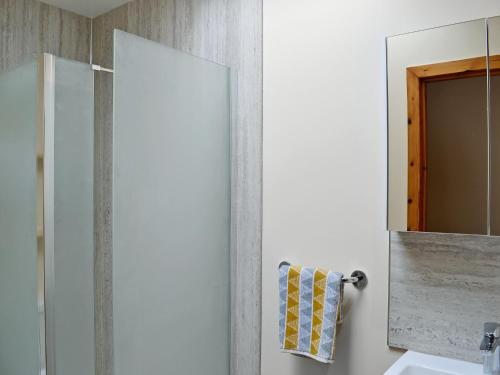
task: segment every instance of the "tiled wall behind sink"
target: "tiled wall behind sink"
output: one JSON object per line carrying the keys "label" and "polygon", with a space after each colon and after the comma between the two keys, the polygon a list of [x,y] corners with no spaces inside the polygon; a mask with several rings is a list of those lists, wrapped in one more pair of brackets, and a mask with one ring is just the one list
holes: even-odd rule
{"label": "tiled wall behind sink", "polygon": [[391,232],[390,290],[389,329],[388,341],[390,346],[477,362],[481,361],[479,346],[482,337],[483,323],[487,321],[500,321],[500,237],[467,235],[400,232]]}

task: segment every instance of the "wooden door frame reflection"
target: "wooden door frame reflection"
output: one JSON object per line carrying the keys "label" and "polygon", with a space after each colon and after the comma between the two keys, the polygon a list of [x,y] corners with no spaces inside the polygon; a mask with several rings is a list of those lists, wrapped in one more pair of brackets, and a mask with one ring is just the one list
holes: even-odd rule
{"label": "wooden door frame reflection", "polygon": [[[406,69],[407,83],[408,146],[408,178],[407,231],[426,231],[426,212],[427,178],[426,137],[426,86],[428,82],[485,76],[487,72],[487,56],[425,65],[410,67]],[[491,75],[500,75],[500,55],[490,56],[489,63]]]}

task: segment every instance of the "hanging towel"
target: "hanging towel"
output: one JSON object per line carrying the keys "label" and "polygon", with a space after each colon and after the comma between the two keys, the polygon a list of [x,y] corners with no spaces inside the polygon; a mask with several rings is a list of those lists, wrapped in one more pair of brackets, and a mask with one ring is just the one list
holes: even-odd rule
{"label": "hanging towel", "polygon": [[279,269],[279,296],[280,300],[279,337],[282,352],[290,353],[311,358],[324,363],[334,363],[336,329],[337,323],[341,323],[342,317],[343,287],[343,274],[316,268],[311,268],[294,265],[282,264]]}

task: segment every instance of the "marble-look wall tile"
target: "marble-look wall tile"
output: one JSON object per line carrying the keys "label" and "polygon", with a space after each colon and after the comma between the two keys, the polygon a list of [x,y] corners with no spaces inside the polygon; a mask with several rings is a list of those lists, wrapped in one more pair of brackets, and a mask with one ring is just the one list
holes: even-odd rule
{"label": "marble-look wall tile", "polygon": [[[96,375],[113,375],[113,336],[112,271],[113,267],[112,248],[112,192],[113,188],[112,169],[113,151],[112,146],[113,138],[113,76],[105,72],[97,72],[94,74],[95,90],[94,102],[95,114],[94,131],[95,137],[94,192],[95,208],[95,255],[94,259],[95,277],[95,305],[96,349]],[[112,61],[113,31],[105,26],[112,23],[119,28],[126,26],[126,7],[121,7],[116,10],[93,20],[93,35],[99,35],[93,41],[93,62],[97,62],[105,67],[112,67]]]}
{"label": "marble-look wall tile", "polygon": [[487,321],[500,321],[500,237],[492,237],[472,235],[391,232],[390,290],[389,333],[388,342],[390,346],[478,362],[481,360],[479,345],[482,337],[483,323]]}
{"label": "marble-look wall tile", "polygon": [[[113,67],[113,29],[117,28],[209,60],[231,67],[237,79],[233,105],[234,124],[233,128],[232,203],[233,227],[232,233],[232,319],[231,367],[233,375],[255,375],[260,373],[261,291],[262,144],[262,0],[135,0],[93,20],[93,62],[106,67]],[[112,335],[112,233],[111,229],[112,205],[112,77],[105,73],[96,73],[96,150],[100,156],[96,166],[97,193],[96,198],[102,208],[97,214],[96,222],[103,226],[97,235],[96,264],[100,276],[96,276],[96,311],[98,346],[98,375],[112,375],[112,347],[110,339]]]}
{"label": "marble-look wall tile", "polygon": [[84,62],[89,61],[90,51],[91,19],[33,0],[0,0],[0,72],[8,70],[33,58],[39,53],[46,52],[61,57]]}
{"label": "marble-look wall tile", "polygon": [[112,76],[106,73],[96,72],[94,76],[94,85],[95,91],[94,102],[95,118],[101,120],[94,123],[94,148],[95,152],[94,167],[94,196],[95,208],[94,225],[95,250],[94,254],[95,324],[96,350],[95,354],[96,364],[96,375],[112,375],[113,348],[112,313],[113,306],[112,301],[112,179],[112,148],[108,146],[112,143],[112,112],[108,112],[112,105],[112,97],[113,93]]}

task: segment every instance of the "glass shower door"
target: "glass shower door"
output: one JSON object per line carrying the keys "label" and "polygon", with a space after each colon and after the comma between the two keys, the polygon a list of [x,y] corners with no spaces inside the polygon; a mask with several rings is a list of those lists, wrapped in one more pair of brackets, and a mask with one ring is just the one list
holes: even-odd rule
{"label": "glass shower door", "polygon": [[0,75],[0,374],[4,375],[89,375],[95,372],[93,256],[94,252],[93,203],[93,73],[89,65],[57,58],[45,53],[36,61]]}
{"label": "glass shower door", "polygon": [[143,39],[120,31],[115,31],[113,186],[113,297],[114,369],[119,375],[162,374],[189,375],[193,374],[222,375],[229,373],[230,305],[230,74],[228,68]]}
{"label": "glass shower door", "polygon": [[89,375],[95,373],[94,296],[94,202],[93,198],[94,148],[94,99],[93,72],[88,64],[73,61],[55,57],[54,68],[54,133],[53,137],[54,163],[54,200],[53,204],[54,222],[54,243],[53,272],[46,277],[53,276],[53,313],[54,323],[53,350],[55,354],[55,375]]}
{"label": "glass shower door", "polygon": [[43,319],[43,289],[39,291],[38,256],[42,229],[39,224],[37,210],[37,159],[37,110],[38,66],[35,61],[0,75],[0,307],[0,374],[18,375],[39,374],[44,365],[44,354],[41,350],[43,338],[40,337],[40,323]]}

